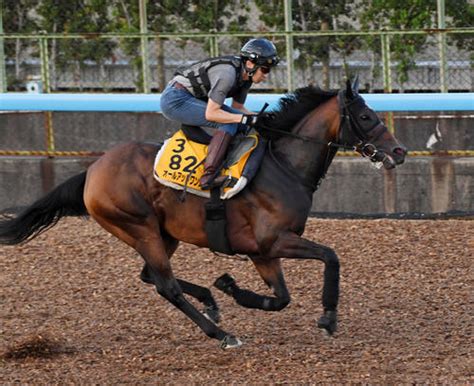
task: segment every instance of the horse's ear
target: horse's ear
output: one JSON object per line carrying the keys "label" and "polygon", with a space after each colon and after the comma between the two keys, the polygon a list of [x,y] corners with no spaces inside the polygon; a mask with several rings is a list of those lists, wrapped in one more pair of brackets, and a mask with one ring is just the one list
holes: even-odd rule
{"label": "horse's ear", "polygon": [[346,97],[350,99],[352,99],[354,97],[354,93],[353,92],[351,83],[349,79],[347,79],[346,84]]}
{"label": "horse's ear", "polygon": [[354,79],[353,83],[352,84],[352,89],[357,93],[358,93],[359,87],[359,75],[357,74]]}

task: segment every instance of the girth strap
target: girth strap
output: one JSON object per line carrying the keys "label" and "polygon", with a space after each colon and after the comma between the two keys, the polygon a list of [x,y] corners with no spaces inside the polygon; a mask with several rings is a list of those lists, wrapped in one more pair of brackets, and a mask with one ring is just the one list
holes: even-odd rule
{"label": "girth strap", "polygon": [[205,205],[206,215],[205,230],[208,237],[209,249],[214,252],[220,252],[229,255],[233,255],[235,254],[230,245],[227,235],[227,221],[224,201],[220,199],[220,187],[211,188],[211,198]]}

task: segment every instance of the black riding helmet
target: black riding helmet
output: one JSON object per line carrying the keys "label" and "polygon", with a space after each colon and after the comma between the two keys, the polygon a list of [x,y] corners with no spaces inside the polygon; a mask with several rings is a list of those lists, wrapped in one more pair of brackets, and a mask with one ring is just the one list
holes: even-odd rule
{"label": "black riding helmet", "polygon": [[278,64],[279,59],[275,45],[270,41],[264,38],[256,38],[248,41],[241,49],[240,54],[243,60],[249,60],[257,65],[252,69],[248,69],[245,65],[245,69],[251,77],[259,67],[263,66],[268,67],[272,67]]}

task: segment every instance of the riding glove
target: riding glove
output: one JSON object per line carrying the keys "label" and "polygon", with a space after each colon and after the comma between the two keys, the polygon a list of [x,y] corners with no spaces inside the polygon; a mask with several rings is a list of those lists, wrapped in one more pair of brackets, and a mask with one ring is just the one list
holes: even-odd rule
{"label": "riding glove", "polygon": [[243,114],[241,121],[241,123],[251,127],[254,127],[257,123],[258,119],[258,115],[248,114]]}

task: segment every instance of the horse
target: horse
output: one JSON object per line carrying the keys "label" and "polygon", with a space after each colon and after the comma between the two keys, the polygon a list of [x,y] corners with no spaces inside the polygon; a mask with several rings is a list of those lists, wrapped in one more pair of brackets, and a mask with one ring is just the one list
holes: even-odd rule
{"label": "horse", "polygon": [[[390,170],[403,162],[407,151],[359,94],[357,85],[347,81],[346,86],[337,91],[324,90],[311,86],[298,89],[282,98],[276,110],[261,118],[260,136],[267,140],[266,151],[256,175],[243,191],[225,202],[228,239],[233,251],[240,255],[247,255],[266,284],[273,292],[273,296],[262,295],[243,288],[227,273],[216,279],[214,286],[233,298],[240,306],[268,311],[281,311],[291,302],[290,294],[286,286],[281,264],[281,258],[318,260],[324,263],[324,280],[322,294],[322,313],[316,325],[330,336],[337,330],[337,310],[339,294],[339,258],[333,249],[302,237],[312,204],[313,195],[339,148],[349,148]],[[210,289],[175,277],[170,260],[180,241],[202,247],[210,247],[205,229],[205,204],[209,199],[188,193],[183,201],[181,192],[161,184],[153,178],[153,162],[161,144],[132,142],[116,146],[108,151],[83,172],[70,178],[16,215],[3,216],[0,222],[0,243],[9,245],[28,241],[55,225],[63,216],[90,216],[106,230],[136,250],[144,258],[144,266],[140,276],[145,283],[154,284],[158,293],[186,315],[209,337],[218,340],[223,349],[238,347],[243,343],[237,337],[219,327],[220,316],[219,309]],[[202,313],[184,295],[192,296],[205,306]]]}

